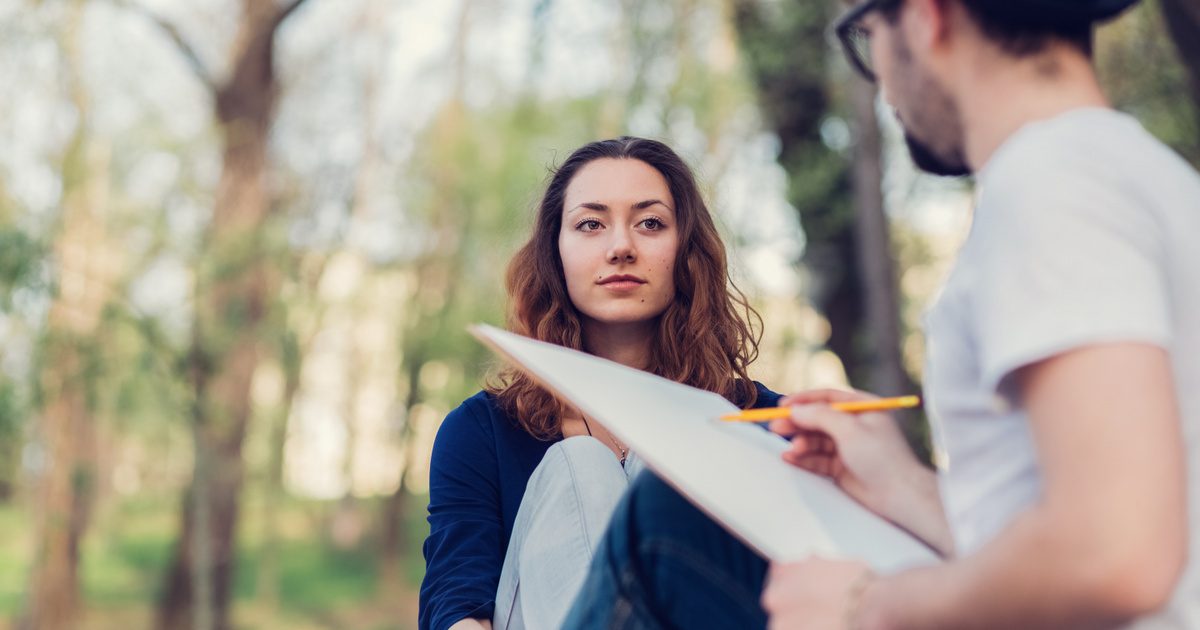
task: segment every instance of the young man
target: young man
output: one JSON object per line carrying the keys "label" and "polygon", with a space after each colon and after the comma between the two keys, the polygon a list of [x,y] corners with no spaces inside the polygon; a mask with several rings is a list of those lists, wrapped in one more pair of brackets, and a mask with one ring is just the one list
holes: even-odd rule
{"label": "young man", "polygon": [[948,282],[927,316],[926,401],[941,462],[936,476],[915,462],[888,415],[835,413],[827,403],[858,394],[816,391],[791,397],[794,418],[771,427],[794,441],[787,461],[835,480],[848,494],[943,551],[945,564],[881,577],[857,562],[816,559],[771,568],[651,475],[642,476],[619,507],[567,627],[600,627],[957,628],[1054,628],[1123,626],[1140,629],[1200,629],[1200,245],[1200,176],[1131,119],[1108,108],[1090,61],[1091,26],[1118,14],[1135,0],[868,0],[853,8],[836,28],[858,70],[879,83],[902,123],[917,165],[939,174],[976,173],[979,187],[974,225]]}

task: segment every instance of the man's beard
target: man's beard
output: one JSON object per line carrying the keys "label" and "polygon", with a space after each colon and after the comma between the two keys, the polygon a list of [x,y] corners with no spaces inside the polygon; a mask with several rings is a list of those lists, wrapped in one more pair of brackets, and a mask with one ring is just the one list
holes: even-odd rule
{"label": "man's beard", "polygon": [[[920,103],[920,107],[912,112],[911,120],[901,116],[897,107],[896,114],[901,123],[909,153],[918,168],[934,175],[959,177],[971,174],[971,170],[964,158],[960,143],[962,136],[961,119],[950,95],[933,77],[914,63],[913,56],[902,36],[894,40],[897,75],[902,82],[898,87],[899,101],[903,103]],[[960,145],[940,153],[934,148],[939,145]],[[913,128],[923,130],[924,139],[919,138],[912,132]],[[932,142],[934,135],[945,142]]]}
{"label": "man's beard", "polygon": [[935,175],[958,177],[970,175],[972,171],[961,155],[944,158],[936,154],[929,145],[916,138],[905,129],[904,137],[910,154],[916,166],[922,170]]}

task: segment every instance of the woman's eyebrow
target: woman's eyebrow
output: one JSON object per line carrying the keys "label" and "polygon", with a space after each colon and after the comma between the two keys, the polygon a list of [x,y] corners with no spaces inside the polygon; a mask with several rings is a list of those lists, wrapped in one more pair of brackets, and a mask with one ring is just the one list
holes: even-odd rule
{"label": "woman's eyebrow", "polygon": [[662,201],[657,199],[648,199],[633,205],[631,209],[638,210],[642,210],[654,205],[661,205],[673,212],[673,208],[672,208]]}
{"label": "woman's eyebrow", "polygon": [[608,206],[597,202],[584,202],[567,211],[569,213],[582,208],[597,211],[609,211],[610,209]]}
{"label": "woman's eyebrow", "polygon": [[[602,203],[596,202],[583,202],[567,211],[569,213],[582,208],[602,212],[609,211],[610,207]],[[674,210],[664,202],[658,199],[648,199],[630,206],[635,211],[645,209],[655,205],[661,205],[673,212]]]}

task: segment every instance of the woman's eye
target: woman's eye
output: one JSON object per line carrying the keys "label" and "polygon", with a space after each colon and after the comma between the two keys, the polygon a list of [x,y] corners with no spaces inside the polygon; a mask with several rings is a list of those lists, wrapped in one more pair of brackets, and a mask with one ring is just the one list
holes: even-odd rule
{"label": "woman's eye", "polygon": [[576,225],[576,230],[587,231],[595,231],[601,228],[602,226],[599,221],[592,219],[588,219],[580,222]]}
{"label": "woman's eye", "polygon": [[662,221],[656,218],[648,218],[642,221],[642,225],[651,230],[659,230],[664,228],[665,226]]}

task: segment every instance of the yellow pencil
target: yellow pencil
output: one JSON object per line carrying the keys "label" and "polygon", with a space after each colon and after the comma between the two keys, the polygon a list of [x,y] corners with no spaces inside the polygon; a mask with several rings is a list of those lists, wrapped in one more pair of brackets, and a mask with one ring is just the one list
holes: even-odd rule
{"label": "yellow pencil", "polygon": [[[919,406],[920,400],[918,396],[903,396],[899,397],[857,401],[837,402],[829,404],[833,409],[848,413],[857,413],[873,411],[880,411],[914,407]],[[733,414],[722,416],[721,420],[727,421],[750,422],[758,422],[791,417],[791,407],[775,407],[771,408],[752,409]]]}

